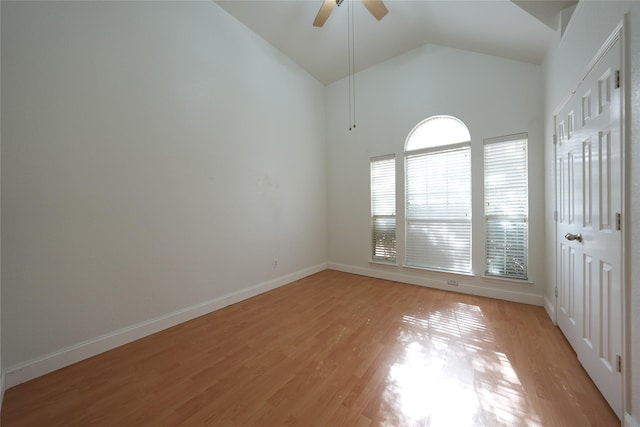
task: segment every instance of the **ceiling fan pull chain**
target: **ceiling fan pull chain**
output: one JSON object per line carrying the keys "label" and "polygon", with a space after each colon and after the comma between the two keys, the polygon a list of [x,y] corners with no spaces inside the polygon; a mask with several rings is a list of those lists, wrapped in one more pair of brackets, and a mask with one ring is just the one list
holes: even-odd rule
{"label": "ceiling fan pull chain", "polygon": [[353,0],[348,0],[347,10],[348,36],[347,40],[348,48],[348,60],[349,70],[348,79],[349,113],[349,131],[356,128],[355,109],[355,61],[355,22],[353,10]]}
{"label": "ceiling fan pull chain", "polygon": [[348,36],[347,40],[348,50],[348,90],[349,118],[349,131],[353,130],[352,129],[352,85],[351,87],[352,79],[352,62],[351,41],[351,30],[352,32],[351,23],[351,7],[352,1],[348,0],[349,2],[347,6],[347,18]]}
{"label": "ceiling fan pull chain", "polygon": [[353,92],[353,127],[355,130],[356,124],[356,89],[355,66],[355,19],[353,9],[353,0],[350,1],[351,13],[351,21],[352,19],[351,26],[352,29],[351,34],[351,50],[352,54],[351,56],[352,66]]}

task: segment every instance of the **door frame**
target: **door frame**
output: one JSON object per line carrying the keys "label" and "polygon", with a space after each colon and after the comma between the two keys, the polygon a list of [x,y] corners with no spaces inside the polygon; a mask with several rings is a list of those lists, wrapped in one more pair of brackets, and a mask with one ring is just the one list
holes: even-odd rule
{"label": "door frame", "polygon": [[620,95],[621,99],[621,175],[622,228],[621,239],[622,321],[622,387],[623,419],[628,414],[627,410],[630,406],[629,398],[631,394],[629,389],[631,382],[629,377],[630,359],[630,349],[629,298],[630,293],[629,268],[631,264],[630,255],[630,235],[624,231],[630,230],[630,190],[629,179],[630,161],[628,136],[630,131],[629,114],[627,110],[630,89],[628,77],[630,73],[629,64],[629,46],[628,42],[629,14],[627,13],[610,34],[601,46],[568,93],[553,111],[553,159],[554,199],[553,223],[554,235],[553,247],[554,265],[554,308],[552,321],[554,325],[558,327],[558,276],[559,272],[558,263],[558,190],[557,137],[556,133],[557,125],[557,117],[566,104],[577,91],[579,87],[605,53],[619,40],[621,45],[620,83],[621,89]]}

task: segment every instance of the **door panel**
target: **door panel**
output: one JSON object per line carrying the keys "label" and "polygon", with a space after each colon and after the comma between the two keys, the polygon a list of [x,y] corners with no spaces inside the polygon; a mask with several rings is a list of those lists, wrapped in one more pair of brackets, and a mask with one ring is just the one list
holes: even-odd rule
{"label": "door panel", "polygon": [[618,357],[622,352],[622,243],[621,232],[617,227],[617,215],[622,209],[621,106],[621,89],[616,86],[616,71],[620,69],[621,55],[621,44],[618,38],[603,55],[564,106],[555,117],[557,140],[556,150],[558,210],[557,238],[558,294],[558,324],[576,352],[579,359],[618,416],[622,416],[622,376],[618,369]]}

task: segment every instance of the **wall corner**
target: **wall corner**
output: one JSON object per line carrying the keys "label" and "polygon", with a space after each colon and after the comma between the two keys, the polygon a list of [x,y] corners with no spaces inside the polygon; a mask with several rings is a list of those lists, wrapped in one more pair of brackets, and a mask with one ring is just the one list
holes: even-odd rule
{"label": "wall corner", "polygon": [[639,422],[630,414],[625,412],[624,417],[622,424],[623,427],[640,427],[640,422]]}

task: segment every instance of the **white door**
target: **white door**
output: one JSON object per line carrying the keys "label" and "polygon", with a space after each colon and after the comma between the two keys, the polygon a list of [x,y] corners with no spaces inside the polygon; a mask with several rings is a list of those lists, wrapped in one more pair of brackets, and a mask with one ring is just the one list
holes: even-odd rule
{"label": "white door", "polygon": [[620,359],[622,352],[622,239],[619,222],[622,205],[622,153],[621,124],[622,92],[619,82],[619,71],[621,67],[621,42],[618,37],[600,57],[585,78],[555,117],[556,129],[556,153],[558,209],[557,288],[558,323],[584,367],[618,416],[622,417],[622,381]]}

